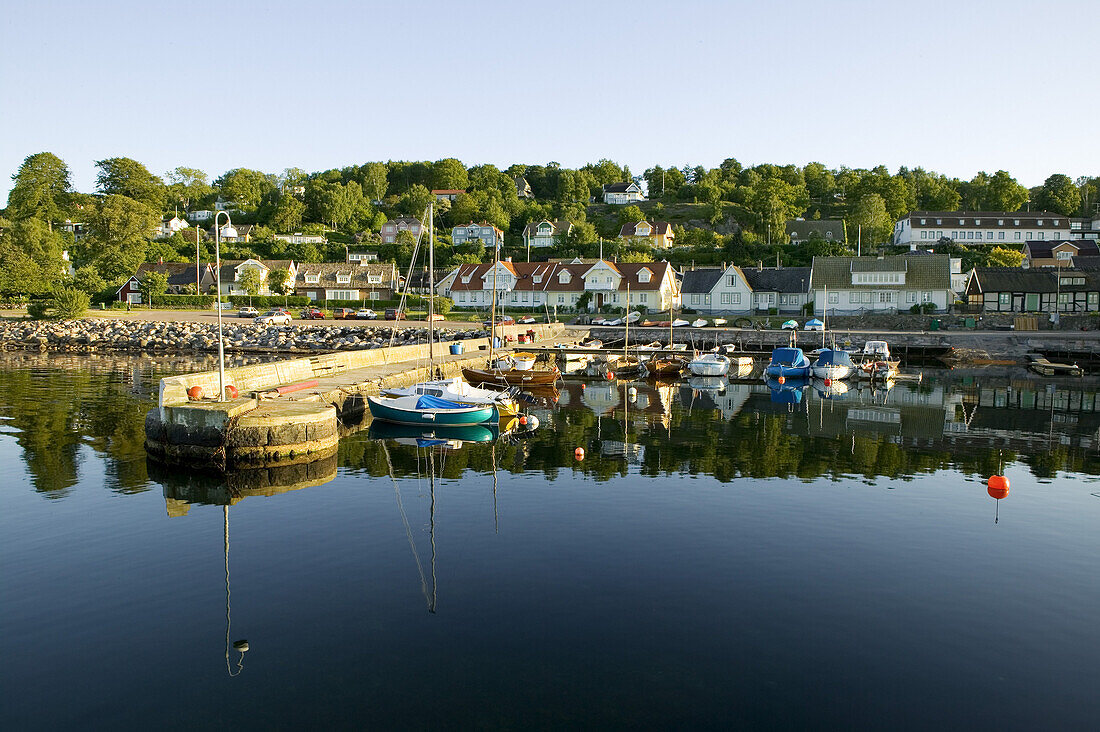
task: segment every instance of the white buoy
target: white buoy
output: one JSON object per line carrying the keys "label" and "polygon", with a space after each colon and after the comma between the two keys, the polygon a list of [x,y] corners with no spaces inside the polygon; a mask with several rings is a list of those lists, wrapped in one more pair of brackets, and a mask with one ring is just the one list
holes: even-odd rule
{"label": "white buoy", "polygon": [[631,401],[635,401],[637,397],[637,389],[634,387],[629,387],[628,392],[628,397]]}

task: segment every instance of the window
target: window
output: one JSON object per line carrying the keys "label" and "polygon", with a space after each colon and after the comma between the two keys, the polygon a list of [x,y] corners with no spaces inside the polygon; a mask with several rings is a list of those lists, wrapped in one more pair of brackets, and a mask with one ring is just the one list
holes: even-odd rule
{"label": "window", "polygon": [[560,304],[565,302],[565,296],[561,294],[560,293],[557,297],[557,302]]}
{"label": "window", "polygon": [[938,225],[942,225],[942,219],[938,218],[936,220],[936,224]]}
{"label": "window", "polygon": [[369,275],[367,279],[369,284],[380,284],[382,280],[382,275]]}
{"label": "window", "polygon": [[464,303],[466,302],[467,297],[467,293],[464,291],[460,291],[458,294],[458,301]]}
{"label": "window", "polygon": [[828,302],[831,304],[837,304],[839,301],[839,294],[835,292],[828,293]]}
{"label": "window", "polygon": [[710,305],[712,301],[712,298],[710,294],[706,294],[704,297],[704,304],[706,305]]}
{"label": "window", "polygon": [[334,300],[354,300],[358,299],[358,291],[352,290],[329,290],[328,292],[327,299]]}
{"label": "window", "polygon": [[965,225],[965,219],[958,219],[959,225]]}
{"label": "window", "polygon": [[741,302],[741,293],[731,293],[731,304],[735,304],[739,305]]}
{"label": "window", "polygon": [[848,297],[849,303],[860,303],[860,293],[856,292],[849,292]]}
{"label": "window", "polygon": [[921,220],[920,218],[920,223],[921,225],[925,225],[926,221],[923,217]]}
{"label": "window", "polygon": [[1056,253],[1056,258],[1060,260],[1070,260],[1072,257],[1072,253],[1068,251],[1060,251]]}
{"label": "window", "polygon": [[319,278],[320,276],[318,272],[317,274],[305,274],[305,282],[308,284],[315,284],[319,283]]}
{"label": "window", "polygon": [[1040,226],[1044,225],[1043,224],[1043,220],[1042,219],[1038,219],[1037,221],[1037,225]]}
{"label": "window", "polygon": [[1088,302],[1090,306],[1094,306],[1100,303],[1100,293],[1096,292],[1088,292]]}
{"label": "window", "polygon": [[1000,293],[998,301],[1000,305],[1009,305],[1011,302],[1011,293]]}
{"label": "window", "polygon": [[1016,240],[1020,240],[1021,238],[1021,233],[1017,231],[1018,232],[1014,232],[1014,239]]}
{"label": "window", "polygon": [[986,234],[986,238],[987,240],[991,240],[995,237],[993,231],[987,231]]}
{"label": "window", "polygon": [[559,284],[568,284],[571,279],[571,274],[567,271],[562,271],[559,276]]}
{"label": "window", "polygon": [[869,291],[860,293],[861,297],[861,302],[864,303],[869,304],[873,301],[872,297],[874,293]]}
{"label": "window", "polygon": [[788,296],[785,294],[780,294],[779,297],[779,304],[782,305],[787,305],[788,303]]}
{"label": "window", "polygon": [[644,304],[648,302],[648,294],[643,292],[640,296],[640,302]]}
{"label": "window", "polygon": [[1004,220],[1002,219],[998,219],[998,224],[999,226],[1003,226],[1004,224]]}
{"label": "window", "polygon": [[928,303],[932,301],[932,295],[933,293],[929,291],[922,292],[922,303]]}
{"label": "window", "polygon": [[1014,219],[1014,225],[1018,226],[1019,224],[1020,226],[1020,220],[1018,219]]}
{"label": "window", "polygon": [[722,293],[720,300],[721,304],[726,305],[731,304],[731,293]]}
{"label": "window", "polygon": [[1005,232],[1003,231],[999,231],[997,236],[998,240],[1004,240],[1005,238]]}
{"label": "window", "polygon": [[916,293],[912,291],[906,292],[906,303],[916,303]]}
{"label": "window", "polygon": [[1037,239],[1042,241],[1045,237],[1045,232],[1040,231],[1038,232],[1037,233]]}
{"label": "window", "polygon": [[540,274],[535,274],[532,279],[534,284],[538,284],[542,282],[542,275]]}
{"label": "window", "polygon": [[981,219],[975,219],[974,223],[976,224],[974,225],[980,225],[981,223]]}
{"label": "window", "polygon": [[651,272],[647,269],[644,268],[638,272],[638,279],[639,283],[647,283],[651,281]]}
{"label": "window", "polygon": [[927,232],[922,231],[921,234],[920,238],[922,239],[926,239],[927,237]]}
{"label": "window", "polygon": [[1059,220],[1057,219],[1052,220],[1052,226],[1058,226],[1059,224]]}
{"label": "window", "polygon": [[974,239],[974,232],[970,230],[967,234],[966,239],[970,240]]}
{"label": "window", "polygon": [[691,302],[693,305],[697,305],[701,303],[701,298],[700,294],[696,293],[691,295]]}
{"label": "window", "polygon": [[1030,241],[1031,239],[1032,241],[1032,232],[1028,231],[1025,236],[1026,240]]}
{"label": "window", "polygon": [[951,239],[956,240],[958,239],[958,232],[956,231],[952,231],[951,234]]}
{"label": "window", "polygon": [[726,285],[729,287],[736,287],[736,276],[732,275],[728,275],[726,278]]}

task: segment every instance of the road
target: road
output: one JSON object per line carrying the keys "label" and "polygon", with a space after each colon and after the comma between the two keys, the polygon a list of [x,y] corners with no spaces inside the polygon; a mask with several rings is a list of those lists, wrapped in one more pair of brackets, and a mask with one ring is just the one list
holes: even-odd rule
{"label": "road", "polygon": [[[89,310],[86,316],[98,318],[139,321],[217,323],[217,315],[216,311],[196,310],[135,310],[131,311],[113,310]],[[320,320],[306,320],[294,318],[291,324],[300,325],[322,324],[333,325],[384,327],[427,327],[428,322],[419,320],[387,321],[382,319],[370,320],[334,320],[330,319]],[[223,311],[223,323],[250,323],[252,318],[238,318],[236,310]],[[465,329],[481,327],[480,323],[472,323],[460,321],[438,321],[438,325]],[[19,311],[8,311],[14,314]]]}

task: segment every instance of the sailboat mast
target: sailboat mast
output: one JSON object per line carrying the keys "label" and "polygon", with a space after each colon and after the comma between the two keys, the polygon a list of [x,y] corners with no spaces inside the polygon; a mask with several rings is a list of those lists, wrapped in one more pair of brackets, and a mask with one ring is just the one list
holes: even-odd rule
{"label": "sailboat mast", "polygon": [[429,275],[428,309],[429,329],[429,371],[434,373],[434,342],[435,338],[434,301],[434,203],[430,203],[428,220],[429,226],[429,255],[428,259]]}
{"label": "sailboat mast", "polygon": [[499,246],[494,245],[493,273],[492,284],[493,291],[492,293],[491,304],[489,340],[489,356],[490,368],[492,368],[495,336],[496,319],[495,321],[497,289],[497,266],[499,259]]}
{"label": "sailboat mast", "polygon": [[626,289],[626,316],[624,320],[625,325],[624,338],[624,359],[628,356],[629,334],[630,299],[629,281],[628,280]]}

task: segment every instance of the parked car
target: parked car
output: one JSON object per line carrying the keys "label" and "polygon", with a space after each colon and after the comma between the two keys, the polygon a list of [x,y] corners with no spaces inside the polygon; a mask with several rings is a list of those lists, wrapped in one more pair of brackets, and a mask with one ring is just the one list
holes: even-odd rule
{"label": "parked car", "polygon": [[256,308],[250,306],[246,306],[239,309],[238,316],[240,318],[253,318],[258,317],[259,313]]}
{"label": "parked car", "polygon": [[377,313],[369,308],[360,308],[355,314],[356,319],[368,319],[372,320],[377,318]]}
{"label": "parked car", "polygon": [[300,318],[304,320],[325,319],[324,311],[317,308],[304,308],[300,314]]}
{"label": "parked car", "polygon": [[255,318],[253,322],[258,324],[281,325],[286,325],[290,324],[292,319],[289,313],[281,310],[269,310],[262,315]]}
{"label": "parked car", "polygon": [[[506,315],[496,316],[496,321],[497,325],[514,325],[515,321],[513,317]],[[491,321],[487,319],[483,323],[484,327],[489,327],[491,325]]]}
{"label": "parked car", "polygon": [[396,308],[386,308],[384,315],[384,320],[405,320],[407,317],[404,311],[400,311]]}
{"label": "parked car", "polygon": [[351,319],[355,317],[355,311],[350,308],[333,308],[333,319]]}

